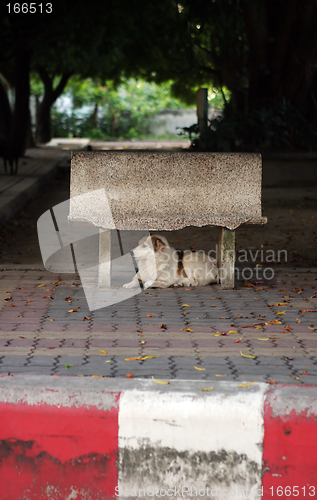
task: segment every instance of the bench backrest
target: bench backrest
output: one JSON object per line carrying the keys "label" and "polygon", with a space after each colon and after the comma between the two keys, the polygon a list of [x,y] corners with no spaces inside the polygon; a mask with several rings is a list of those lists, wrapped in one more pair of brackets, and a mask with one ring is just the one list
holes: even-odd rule
{"label": "bench backrest", "polygon": [[[71,186],[70,219],[86,220],[106,229],[112,228],[123,229],[173,230],[189,226],[219,225],[234,229],[242,223],[249,221],[263,223],[261,209],[262,162],[260,153],[214,153],[129,151],[99,151],[87,152],[77,151],[72,153],[71,168]],[[103,188],[114,220],[110,221],[100,197],[100,189]],[[90,193],[89,198],[79,196],[86,193]],[[79,197],[74,204],[73,197]]]}

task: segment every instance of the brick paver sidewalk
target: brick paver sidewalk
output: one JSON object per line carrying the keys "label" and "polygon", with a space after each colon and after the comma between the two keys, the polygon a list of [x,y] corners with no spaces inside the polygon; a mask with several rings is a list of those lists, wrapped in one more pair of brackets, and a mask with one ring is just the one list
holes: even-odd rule
{"label": "brick paver sidewalk", "polygon": [[[249,380],[307,384],[317,384],[317,342],[316,335],[317,273],[301,270],[278,271],[272,281],[257,288],[240,283],[236,291],[222,291],[218,285],[204,287],[160,289],[148,289],[128,300],[93,312],[89,311],[80,279],[76,274],[59,275],[44,271],[1,271],[0,279],[0,373],[24,373],[121,377],[133,373],[135,377],[147,377],[210,380]],[[140,358],[131,361],[126,358]]]}

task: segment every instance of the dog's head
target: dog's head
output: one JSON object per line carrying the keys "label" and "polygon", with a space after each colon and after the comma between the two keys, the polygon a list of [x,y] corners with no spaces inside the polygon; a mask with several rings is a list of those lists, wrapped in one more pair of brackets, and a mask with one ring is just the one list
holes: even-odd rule
{"label": "dog's head", "polygon": [[153,236],[144,237],[139,241],[139,245],[133,249],[132,253],[136,260],[142,260],[146,259],[157,258],[164,249],[169,246],[168,242],[166,238],[160,235],[151,235]]}

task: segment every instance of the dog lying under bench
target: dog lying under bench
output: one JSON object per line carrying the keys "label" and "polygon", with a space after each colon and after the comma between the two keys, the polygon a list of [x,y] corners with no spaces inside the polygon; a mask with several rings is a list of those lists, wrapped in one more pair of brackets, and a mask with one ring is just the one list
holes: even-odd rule
{"label": "dog lying under bench", "polygon": [[138,272],[130,282],[123,285],[124,288],[132,288],[138,286],[139,280],[143,282],[144,288],[154,287],[161,288],[167,288],[171,286],[204,286],[218,282],[218,272],[216,260],[210,257],[203,251],[193,252],[189,250],[181,251],[169,246],[167,239],[159,234],[155,234],[144,238],[139,241],[139,245],[133,249],[131,253],[138,264]]}

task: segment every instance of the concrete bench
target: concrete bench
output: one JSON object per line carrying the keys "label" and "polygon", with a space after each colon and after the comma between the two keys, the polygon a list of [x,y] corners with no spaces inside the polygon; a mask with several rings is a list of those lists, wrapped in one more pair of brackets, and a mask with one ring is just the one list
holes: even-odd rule
{"label": "concrete bench", "polygon": [[[89,222],[100,228],[99,237],[99,287],[111,287],[111,229],[124,230],[147,230],[155,232],[177,230],[189,226],[219,226],[218,265],[220,272],[220,281],[223,289],[232,289],[234,285],[235,251],[235,229],[242,224],[263,224],[267,222],[266,217],[262,217],[261,203],[262,162],[260,154],[168,152],[132,151],[102,151],[87,152],[77,151],[72,153],[70,193],[71,197],[69,219]],[[101,212],[97,191],[103,188],[112,214]],[[81,195],[91,192],[89,204]]]}

